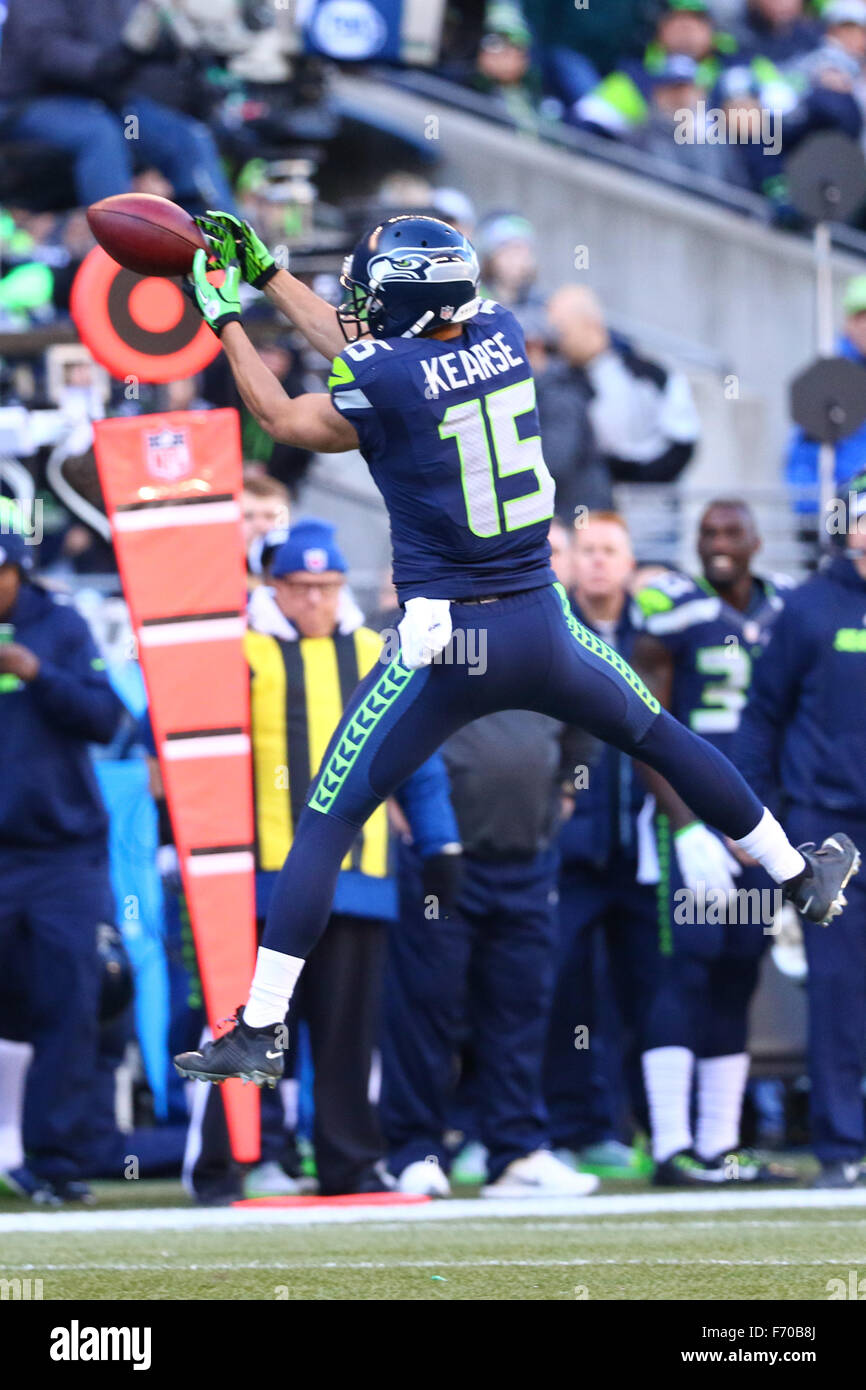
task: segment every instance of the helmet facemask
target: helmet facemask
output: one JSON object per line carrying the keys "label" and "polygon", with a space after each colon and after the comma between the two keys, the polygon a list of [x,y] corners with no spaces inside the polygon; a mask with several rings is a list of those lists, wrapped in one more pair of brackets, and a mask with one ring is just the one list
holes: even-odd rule
{"label": "helmet facemask", "polygon": [[381,313],[383,307],[381,302],[368,286],[353,278],[348,272],[348,263],[344,268],[339,282],[344,291],[344,296],[336,311],[339,324],[344,337],[348,343],[355,342],[373,332],[377,315]]}

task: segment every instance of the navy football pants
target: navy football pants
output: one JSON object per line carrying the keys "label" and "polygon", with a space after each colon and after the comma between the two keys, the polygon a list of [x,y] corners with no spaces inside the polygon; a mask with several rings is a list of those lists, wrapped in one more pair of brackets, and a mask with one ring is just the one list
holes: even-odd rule
{"label": "navy football pants", "polygon": [[[31,1168],[43,1178],[77,1178],[91,1122],[91,1095],[97,1061],[99,997],[103,970],[97,952],[97,925],[114,917],[105,847],[13,851],[6,848],[0,857],[0,1036],[33,1042],[34,1053],[26,1084],[23,1126],[25,1148]],[[14,979],[16,989],[4,992]]]}
{"label": "navy football pants", "polygon": [[464,1023],[468,1027],[475,1056],[478,1133],[488,1152],[488,1181],[495,1181],[510,1162],[546,1145],[549,1138],[541,1088],[547,1012],[553,985],[555,925],[552,897],[556,882],[557,856],[552,849],[524,859],[482,860],[467,854],[465,881],[456,907],[445,919],[426,920],[417,858],[413,849],[400,846],[400,918],[391,928],[385,980],[380,1115],[389,1150],[389,1165],[396,1176],[411,1163],[434,1155],[447,1172],[452,1157],[443,1143],[457,1081],[455,1060]]}
{"label": "navy football pants", "polygon": [[[573,862],[563,866],[559,881],[559,923],[555,989],[549,1016],[544,1075],[544,1086],[553,1145],[577,1150],[597,1142],[617,1138],[630,1111],[639,1116],[645,1109],[638,1056],[646,1045],[647,1026],[659,972],[655,888],[636,882],[637,862],[624,856],[620,864],[603,868]],[[589,1030],[581,1038],[575,1033],[579,1025]]]}
{"label": "navy football pants", "polygon": [[[574,617],[561,585],[549,585],[487,603],[451,604],[455,636],[438,662],[413,672],[399,660],[377,665],[358,686],[331,741],[299,821],[292,847],[275,885],[262,944],[270,949],[306,958],[323,931],[328,918],[340,865],[359,829],[375,808],[457,729],[480,716],[502,709],[532,709],[576,725],[655,768],[666,777],[698,817],[738,840],[757,827],[763,807],[735,768],[714,748],[667,714],[623,659]],[[468,652],[484,658],[485,667],[457,660]]]}
{"label": "navy football pants", "polygon": [[711,920],[679,922],[677,908],[684,886],[677,863],[667,818],[659,817],[656,824],[661,877],[657,888],[659,965],[644,1047],[651,1049],[669,1046],[684,1046],[703,1059],[738,1054],[747,1050],[749,1007],[758,983],[762,956],[773,940],[769,932],[780,891],[760,866],[743,866],[733,881],[736,891],[754,896],[743,899],[734,921],[715,922],[713,912],[703,914]]}
{"label": "navy football pants", "polygon": [[[827,928],[805,920],[803,927],[808,969],[810,1107],[812,1149],[822,1162],[861,1161],[866,1150],[862,1080],[866,1066],[866,876],[862,870],[847,886],[848,909]],[[785,825],[794,843],[821,842],[826,835],[843,830],[859,845],[866,839],[866,819],[796,805],[786,816]]]}

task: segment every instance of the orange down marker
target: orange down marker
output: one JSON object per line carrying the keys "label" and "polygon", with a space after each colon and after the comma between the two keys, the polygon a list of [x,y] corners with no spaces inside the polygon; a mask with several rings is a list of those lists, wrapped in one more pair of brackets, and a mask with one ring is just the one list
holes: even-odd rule
{"label": "orange down marker", "polygon": [[[235,410],[223,409],[106,420],[95,423],[95,453],[118,564],[147,688],[154,737],[181,868],[210,1027],[232,1014],[246,996],[255,961],[254,833],[248,673],[243,648],[246,596],[240,501],[242,475],[239,421]],[[257,1090],[231,1080],[222,1087],[232,1151],[238,1162],[256,1161],[261,1150]]]}

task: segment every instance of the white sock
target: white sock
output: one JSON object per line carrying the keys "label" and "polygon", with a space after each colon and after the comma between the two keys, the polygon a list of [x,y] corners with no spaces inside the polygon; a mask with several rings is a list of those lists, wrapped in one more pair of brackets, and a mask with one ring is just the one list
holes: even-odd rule
{"label": "white sock", "polygon": [[255,971],[248,1001],[244,1009],[244,1022],[255,1029],[283,1022],[295,986],[305,963],[304,959],[268,949],[259,946]]}
{"label": "white sock", "polygon": [[642,1054],[643,1073],[651,1120],[653,1157],[658,1162],[662,1162],[679,1152],[689,1149],[692,1144],[690,1120],[691,1086],[694,1055],[688,1048],[677,1046],[667,1046],[648,1050]]}
{"label": "white sock", "polygon": [[764,808],[762,818],[750,833],[734,843],[760,862],[774,881],[779,884],[802,873],[806,866],[802,855],[789,842],[782,827],[768,809]]}
{"label": "white sock", "polygon": [[23,1166],[24,1154],[22,1140],[22,1127],[25,1081],[33,1051],[31,1044],[0,1039],[0,1170],[7,1170]]}
{"label": "white sock", "polygon": [[749,1057],[746,1053],[697,1060],[698,1093],[698,1113],[696,1150],[699,1158],[708,1159],[733,1151],[738,1147],[743,1096],[749,1069]]}

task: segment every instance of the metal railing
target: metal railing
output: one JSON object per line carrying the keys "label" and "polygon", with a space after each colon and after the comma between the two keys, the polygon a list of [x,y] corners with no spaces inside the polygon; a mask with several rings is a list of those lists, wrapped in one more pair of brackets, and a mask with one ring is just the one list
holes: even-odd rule
{"label": "metal railing", "polygon": [[[695,170],[676,165],[651,153],[637,150],[626,144],[562,122],[540,122],[536,136],[545,143],[572,152],[695,196],[765,224],[773,222],[774,206],[762,195]],[[395,87],[475,116],[504,129],[512,129],[511,123],[496,104],[483,94],[431,73],[415,70],[397,72],[382,69],[377,72],[377,78]],[[844,223],[833,223],[832,240],[842,248],[866,257],[866,233]],[[361,112],[362,106],[342,93],[339,104],[348,114],[356,109]]]}

